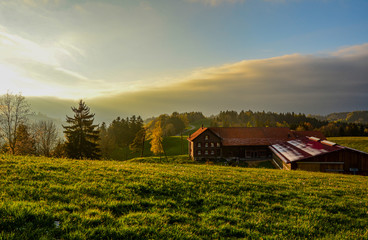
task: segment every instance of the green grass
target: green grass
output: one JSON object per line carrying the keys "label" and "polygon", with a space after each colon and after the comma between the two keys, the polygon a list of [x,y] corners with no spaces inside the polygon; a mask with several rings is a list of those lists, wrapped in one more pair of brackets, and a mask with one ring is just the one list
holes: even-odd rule
{"label": "green grass", "polygon": [[328,140],[336,143],[340,145],[356,149],[361,151],[368,152],[368,137],[329,137]]}
{"label": "green grass", "polygon": [[149,163],[137,159],[125,162],[115,161],[96,161],[53,159],[30,157],[17,157],[0,155],[0,239],[222,239],[226,238],[277,239],[368,239],[368,177],[295,171],[287,171],[191,164],[176,164],[186,162],[184,155],[166,164]]}
{"label": "green grass", "polygon": [[[168,136],[170,137],[165,137],[163,140],[163,146],[167,156],[172,156],[183,155],[188,153],[188,145],[187,136],[183,136],[182,138],[179,136]],[[114,150],[111,155],[111,158],[117,160],[127,160],[140,157],[142,152],[138,152],[134,153],[127,147],[123,147],[125,148],[119,148]],[[145,141],[145,145],[143,157],[151,157],[155,155],[150,151],[151,146],[149,141]],[[164,156],[164,154],[161,155]]]}
{"label": "green grass", "polygon": [[[183,136],[172,136],[164,137],[163,142],[163,146],[167,156],[174,156],[186,154],[188,153],[188,140],[187,142],[188,135],[193,133],[200,128],[202,124],[206,127],[210,126],[211,120],[207,119],[204,119],[191,124],[196,127],[194,129],[183,132]],[[127,160],[140,157],[142,152],[137,152],[135,153],[130,150],[129,147],[121,147],[116,149],[110,154],[110,158],[116,160]],[[150,157],[155,155],[150,151],[151,144],[150,146],[150,141],[145,141],[145,145],[143,157]]]}
{"label": "green grass", "polygon": [[134,163],[149,163],[168,164],[200,164],[200,163],[189,158],[188,155],[180,155],[176,156],[168,156],[166,159],[165,156],[158,157],[160,156],[142,157],[144,158],[138,157],[127,161],[125,162]]}
{"label": "green grass", "polygon": [[194,127],[195,128],[189,131],[186,131],[185,134],[188,135],[192,134],[199,129],[203,124],[203,127],[210,127],[211,121],[211,119],[206,119],[208,118],[204,119],[191,123],[192,127],[193,125]]}
{"label": "green grass", "polygon": [[187,154],[188,152],[188,143],[187,136],[183,136],[182,138],[179,136],[172,136],[164,138],[163,144],[165,151],[168,156],[173,156]]}

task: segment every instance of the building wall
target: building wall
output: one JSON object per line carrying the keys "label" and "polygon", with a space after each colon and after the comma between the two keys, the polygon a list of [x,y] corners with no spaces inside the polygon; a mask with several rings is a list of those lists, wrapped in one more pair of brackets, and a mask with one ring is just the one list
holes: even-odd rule
{"label": "building wall", "polygon": [[339,151],[331,152],[303,160],[298,161],[292,164],[293,165],[292,169],[297,169],[309,171],[330,172],[343,172],[344,165],[344,161],[341,157],[342,150]]}
{"label": "building wall", "polygon": [[219,158],[222,156],[221,147],[221,139],[210,131],[208,130],[207,130],[194,139],[191,144],[192,148],[191,149],[191,157],[196,160],[200,159],[204,159]]}
{"label": "building wall", "polygon": [[309,171],[330,172],[335,172],[340,173],[351,174],[368,175],[368,155],[364,153],[357,151],[349,149],[342,149],[339,151],[331,152],[322,155],[299,161],[292,163],[292,169],[297,169]]}
{"label": "building wall", "polygon": [[287,170],[292,170],[292,168],[291,163],[286,163],[279,158],[276,154],[272,154],[272,158],[280,169]]}
{"label": "building wall", "polygon": [[208,159],[214,159],[223,158],[230,159],[245,160],[264,159],[271,158],[272,154],[268,146],[223,146],[220,138],[209,130],[207,130],[201,134],[192,141],[189,142],[189,153],[193,160]]}
{"label": "building wall", "polygon": [[[345,161],[344,167],[344,171],[345,173],[356,174],[364,175],[368,175],[368,154],[346,148],[341,154],[341,158]],[[355,173],[355,170],[359,170],[357,171]]]}
{"label": "building wall", "polygon": [[271,152],[268,147],[269,146],[224,146],[222,149],[223,155],[221,155],[225,158],[235,158],[243,160],[252,159],[264,159],[271,158]]}

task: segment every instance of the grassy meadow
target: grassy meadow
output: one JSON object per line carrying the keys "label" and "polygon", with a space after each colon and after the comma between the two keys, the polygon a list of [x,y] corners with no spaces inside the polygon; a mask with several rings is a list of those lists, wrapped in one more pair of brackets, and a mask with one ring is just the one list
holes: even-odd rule
{"label": "grassy meadow", "polygon": [[232,238],[273,239],[368,239],[368,177],[305,172],[217,166],[202,164],[194,164],[184,156],[170,158],[170,163],[154,163],[161,161],[157,158],[135,159],[128,161],[89,161],[0,155],[0,239],[211,239]]}
{"label": "grassy meadow", "polygon": [[[182,137],[180,136],[172,136],[164,137],[163,142],[164,149],[167,156],[174,156],[186,154],[188,153],[188,143],[187,138],[188,136],[183,135]],[[127,160],[139,157],[141,156],[141,152],[135,152],[135,153],[130,150],[128,146],[123,148],[118,148],[113,151],[111,155],[113,159],[122,160]],[[150,150],[151,146],[149,141],[145,141],[143,156],[146,157],[153,157],[154,155]],[[162,157],[164,157],[164,155],[162,152]]]}
{"label": "grassy meadow", "polygon": [[368,137],[329,137],[328,140],[336,143],[340,145],[356,149],[361,151],[368,152]]}
{"label": "grassy meadow", "polygon": [[183,133],[186,135],[190,135],[194,133],[196,131],[201,127],[203,126],[204,127],[210,127],[211,123],[211,120],[206,118],[207,119],[204,119],[191,123],[191,126],[194,128],[190,129],[188,126],[189,129]]}

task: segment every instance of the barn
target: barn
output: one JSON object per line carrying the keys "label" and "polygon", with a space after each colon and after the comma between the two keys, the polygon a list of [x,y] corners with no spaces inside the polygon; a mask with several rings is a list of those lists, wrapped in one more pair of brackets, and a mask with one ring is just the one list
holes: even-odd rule
{"label": "barn", "polygon": [[188,138],[188,147],[190,157],[194,160],[216,160],[221,159],[242,161],[253,160],[271,160],[277,168],[288,170],[296,170],[296,169],[309,171],[332,172],[350,174],[368,175],[368,153],[362,152],[351,148],[345,147],[329,141],[319,132],[313,131],[293,131],[288,128],[276,128],[272,127],[262,128],[230,127],[226,128],[211,127],[209,128],[200,128]]}
{"label": "barn", "polygon": [[[250,160],[271,159],[272,153],[269,147],[274,144],[281,143],[301,137],[307,134],[314,134],[310,131],[306,132],[300,132],[292,131],[288,128],[284,127],[280,128],[276,127],[212,127],[204,128],[202,127],[188,137],[188,144],[189,154],[193,160],[201,160],[208,159],[213,160],[223,158],[221,159],[234,160]],[[314,135],[321,134],[316,131]]]}
{"label": "barn", "polygon": [[368,154],[351,148],[345,147],[329,141],[314,137],[304,137],[298,139],[287,141],[283,143],[274,144],[269,147],[272,152],[272,158],[275,164],[281,169],[292,170],[296,170],[296,169],[309,171],[332,172],[351,174],[368,175]]}

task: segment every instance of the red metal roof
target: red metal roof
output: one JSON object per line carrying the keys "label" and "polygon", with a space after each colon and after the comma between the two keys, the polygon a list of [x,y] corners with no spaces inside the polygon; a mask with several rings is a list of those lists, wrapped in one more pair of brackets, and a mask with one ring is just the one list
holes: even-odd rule
{"label": "red metal roof", "polygon": [[343,146],[337,145],[325,144],[324,141],[317,141],[304,137],[306,138],[301,138],[284,142],[285,143],[281,143],[275,144],[269,147],[269,148],[283,160],[288,163],[305,159],[323,154],[340,150],[345,148]]}

